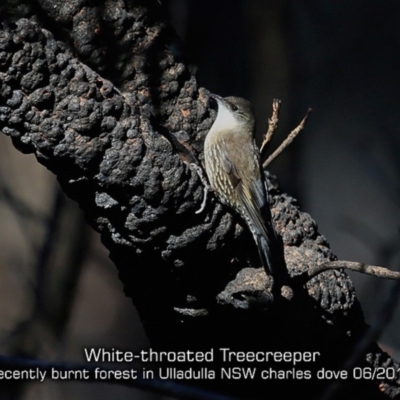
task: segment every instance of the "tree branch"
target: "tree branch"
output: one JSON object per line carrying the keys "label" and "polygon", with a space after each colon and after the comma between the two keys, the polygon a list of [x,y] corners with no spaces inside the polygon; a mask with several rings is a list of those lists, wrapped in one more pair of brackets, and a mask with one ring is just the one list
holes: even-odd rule
{"label": "tree branch", "polygon": [[285,150],[293,141],[304,128],[308,118],[311,113],[312,110],[313,109],[309,108],[305,116],[297,127],[293,130],[290,133],[287,137],[275,151],[264,161],[263,166],[265,168],[267,168],[269,164]]}
{"label": "tree branch", "polygon": [[339,260],[337,261],[333,261],[321,264],[309,269],[308,276],[311,278],[325,271],[344,268],[361,273],[375,276],[380,278],[396,280],[400,280],[400,272],[390,270],[386,268],[378,266],[374,266],[358,262],[355,262]]}
{"label": "tree branch", "polygon": [[273,112],[271,117],[268,121],[268,129],[261,146],[260,151],[260,156],[263,157],[264,152],[265,152],[269,145],[278,126],[279,118],[280,107],[281,101],[278,99],[273,99],[272,108]]}
{"label": "tree branch", "polygon": [[[93,3],[61,1],[38,0],[39,8],[21,0],[14,0],[26,6],[13,8],[14,1],[1,2],[0,17],[4,22],[0,34],[0,128],[20,151],[34,153],[39,162],[56,174],[63,190],[80,205],[92,227],[99,231],[119,272],[126,294],[131,297],[137,308],[153,347],[160,349],[204,349],[215,348],[283,350],[299,348],[321,352],[321,360],[310,367],[314,372],[321,367],[336,370],[365,332],[366,325],[350,279],[341,271],[330,271],[316,276],[303,287],[294,287],[294,296],[271,299],[271,283],[260,266],[257,251],[250,234],[241,220],[211,195],[203,213],[196,214],[204,197],[200,177],[186,163],[183,149],[189,149],[201,162],[204,138],[216,114],[208,107],[208,91],[198,87],[193,71],[187,67],[176,35],[161,21],[159,4],[155,1],[125,1]],[[266,173],[274,224],[283,241],[288,274],[293,278],[334,259],[328,243],[308,214],[301,212],[295,200],[280,191],[274,177]],[[280,381],[261,380],[234,382],[226,380],[204,382],[204,386],[256,399],[260,393],[289,393],[295,397],[304,388],[301,380],[294,381],[290,388],[282,386]],[[380,379],[357,386],[357,398],[378,399]],[[375,346],[365,355],[364,362],[371,366],[385,365],[393,361]],[[315,378],[306,388],[309,397],[320,392],[325,383]],[[397,382],[387,382],[386,393],[400,393]],[[293,366],[271,363],[270,368],[289,370]],[[291,140],[304,126],[306,118],[289,136]]]}

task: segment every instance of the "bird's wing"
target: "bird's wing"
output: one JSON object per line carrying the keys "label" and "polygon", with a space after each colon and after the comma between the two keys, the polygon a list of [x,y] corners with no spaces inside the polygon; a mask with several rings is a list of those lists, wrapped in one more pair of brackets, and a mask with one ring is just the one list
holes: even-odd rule
{"label": "bird's wing", "polygon": [[[252,142],[253,149],[249,149],[241,148],[240,153],[229,154],[225,151],[221,152],[221,164],[232,187],[235,199],[236,207],[246,221],[251,231],[256,242],[262,264],[266,270],[272,273],[274,264],[272,251],[276,243],[276,233],[272,223],[271,211],[269,207],[268,194],[264,185],[264,176],[260,168],[259,160],[257,150]],[[250,160],[244,157],[250,154],[254,155],[254,158]],[[239,165],[243,167],[245,168],[239,168]]]}
{"label": "bird's wing", "polygon": [[[238,196],[240,204],[244,206],[246,212],[251,221],[262,236],[269,242],[270,238],[266,224],[270,223],[270,211],[267,196],[259,167],[258,158],[256,157],[252,160],[248,160],[246,164],[250,167],[245,170],[237,168],[238,163],[243,164],[243,160],[238,160],[243,156],[239,153],[229,154],[225,151],[220,153],[222,166],[227,174],[229,180]],[[255,154],[256,149],[250,152],[245,151],[241,154]],[[248,176],[243,176],[245,172]]]}
{"label": "bird's wing", "polygon": [[266,225],[271,223],[270,219],[271,217],[268,202],[261,177],[259,174],[258,179],[245,182],[246,184],[238,185],[237,189],[239,197],[242,201],[251,220],[258,230],[267,241],[269,243],[271,238]]}
{"label": "bird's wing", "polygon": [[229,180],[232,185],[233,189],[235,189],[235,191],[237,187],[241,182],[240,172],[238,170],[235,163],[230,159],[229,155],[225,153],[227,152],[222,151],[224,152],[220,152],[221,156],[221,163],[224,170],[227,174]]}

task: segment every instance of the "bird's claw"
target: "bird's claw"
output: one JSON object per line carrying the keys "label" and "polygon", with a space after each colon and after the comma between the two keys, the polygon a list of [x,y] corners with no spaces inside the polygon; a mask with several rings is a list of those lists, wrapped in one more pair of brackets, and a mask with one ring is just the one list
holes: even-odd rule
{"label": "bird's claw", "polygon": [[202,203],[200,209],[195,212],[195,214],[198,214],[202,212],[205,208],[207,200],[207,195],[210,190],[211,192],[211,188],[206,179],[203,173],[203,172],[202,168],[198,165],[194,163],[189,163],[189,167],[196,172],[204,186],[204,194]]}

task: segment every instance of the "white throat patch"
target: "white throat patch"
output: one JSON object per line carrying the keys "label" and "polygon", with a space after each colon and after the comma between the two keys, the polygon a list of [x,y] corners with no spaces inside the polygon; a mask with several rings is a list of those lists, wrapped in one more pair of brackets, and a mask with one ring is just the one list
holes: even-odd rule
{"label": "white throat patch", "polygon": [[211,129],[217,131],[223,130],[227,130],[227,131],[236,129],[239,124],[235,117],[234,113],[227,107],[224,103],[217,99],[218,105],[218,111],[217,116]]}

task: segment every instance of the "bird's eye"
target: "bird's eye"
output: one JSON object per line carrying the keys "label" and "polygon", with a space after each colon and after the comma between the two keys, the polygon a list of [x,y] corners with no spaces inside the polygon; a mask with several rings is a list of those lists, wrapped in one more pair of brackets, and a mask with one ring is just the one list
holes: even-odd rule
{"label": "bird's eye", "polygon": [[235,105],[231,105],[231,107],[233,111],[237,111],[238,109],[239,108]]}

